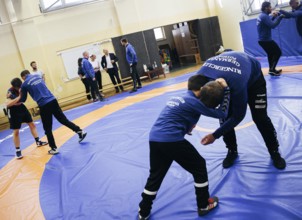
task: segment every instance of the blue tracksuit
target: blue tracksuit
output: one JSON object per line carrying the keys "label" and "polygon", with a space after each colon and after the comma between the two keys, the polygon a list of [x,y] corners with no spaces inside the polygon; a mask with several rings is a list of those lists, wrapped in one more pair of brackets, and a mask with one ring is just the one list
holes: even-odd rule
{"label": "blue tracksuit", "polygon": [[289,12],[282,10],[280,10],[280,13],[285,15],[287,19],[288,18],[295,18],[296,20],[296,24],[297,30],[300,36],[302,37],[302,2],[301,0],[300,5],[297,9],[292,11],[293,12]]}
{"label": "blue tracksuit", "polygon": [[27,75],[25,80],[21,87],[21,97],[20,102],[25,102],[27,98],[27,93],[29,93],[33,99],[35,101],[36,101],[39,107],[43,106],[55,99],[53,95],[46,86],[44,81],[40,76],[36,75],[28,74],[30,75]]}
{"label": "blue tracksuit", "polygon": [[197,73],[205,76],[212,80],[219,78],[224,78],[230,88],[231,94],[231,102],[230,111],[232,111],[232,115],[223,123],[221,127],[216,130],[213,134],[216,139],[220,137],[227,131],[235,127],[242,121],[245,116],[247,108],[248,98],[248,88],[252,86],[262,74],[261,67],[260,63],[254,58],[251,57],[244,53],[238,52],[227,52],[217,56],[213,57],[207,60],[201,68]]}
{"label": "blue tracksuit", "polygon": [[88,60],[89,59],[83,58],[82,63],[82,69],[85,74],[86,78],[91,78],[91,79],[95,78],[95,74],[94,69],[92,65]]}
{"label": "blue tracksuit", "polygon": [[128,43],[126,46],[126,59],[129,64],[137,63],[138,59],[137,61],[137,56],[133,46],[132,45]]}
{"label": "blue tracksuit", "polygon": [[262,12],[259,16],[257,20],[257,24],[258,38],[259,41],[271,41],[272,39],[271,29],[273,29],[277,26],[278,26],[281,21],[282,17],[280,16],[278,16],[275,20],[275,18],[270,16],[266,13]]}
{"label": "blue tracksuit", "polygon": [[[149,141],[162,142],[175,142],[184,140],[184,136],[195,126],[199,119],[201,114],[207,116],[218,118],[226,118],[228,111],[228,106],[221,105],[220,109],[212,109],[208,108],[196,97],[192,91],[188,90],[186,93],[181,96],[177,96],[173,97],[167,102],[165,107],[160,114],[158,118],[152,128],[149,137]],[[228,95],[224,97],[228,100],[229,96]]]}

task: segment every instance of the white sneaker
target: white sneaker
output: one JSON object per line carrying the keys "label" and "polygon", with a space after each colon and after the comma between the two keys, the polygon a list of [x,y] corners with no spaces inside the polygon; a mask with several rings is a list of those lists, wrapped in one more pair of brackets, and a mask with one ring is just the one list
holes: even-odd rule
{"label": "white sneaker", "polygon": [[60,152],[56,149],[52,149],[48,151],[49,154],[54,155],[58,154]]}

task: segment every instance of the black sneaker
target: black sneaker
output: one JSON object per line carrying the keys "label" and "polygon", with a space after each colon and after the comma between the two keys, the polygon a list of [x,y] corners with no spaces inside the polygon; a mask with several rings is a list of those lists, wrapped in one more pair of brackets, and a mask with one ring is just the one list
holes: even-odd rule
{"label": "black sneaker", "polygon": [[137,86],[137,89],[141,89],[142,88],[141,84],[140,86]]}
{"label": "black sneaker", "polygon": [[48,144],[48,142],[45,142],[40,140],[36,142],[38,148],[39,147],[44,146]]}
{"label": "black sneaker", "polygon": [[81,143],[83,141],[87,134],[87,132],[81,131],[79,133],[78,131],[79,138],[78,142]]}
{"label": "black sneaker", "polygon": [[149,212],[149,215],[148,215],[145,217],[140,214],[140,208],[138,214],[138,219],[141,220],[148,220],[150,216],[150,214]]}
{"label": "black sneaker", "polygon": [[219,200],[218,197],[214,196],[214,197],[208,199],[208,203],[209,203],[207,207],[208,208],[202,209],[198,209],[198,214],[199,216],[203,216],[207,214],[211,211],[215,209],[218,205]]}
{"label": "black sneaker", "polygon": [[282,69],[279,73],[279,69],[278,71],[274,70],[276,71],[269,71],[268,74],[272,76],[280,76],[281,74]]}
{"label": "black sneaker", "polygon": [[132,93],[137,92],[137,89],[133,89],[128,93]]}
{"label": "black sneaker", "polygon": [[273,165],[278,169],[285,169],[286,165],[286,160],[285,162],[284,157],[283,159],[278,151],[273,151],[275,152],[271,153],[271,157],[273,161]]}
{"label": "black sneaker", "polygon": [[226,157],[223,161],[223,166],[224,168],[228,168],[232,166],[234,163],[234,162],[238,156],[238,152],[233,150],[228,150],[227,156]]}
{"label": "black sneaker", "polygon": [[282,70],[283,69],[281,69],[273,71],[277,74],[281,74]]}
{"label": "black sneaker", "polygon": [[17,150],[16,151],[16,158],[19,159],[23,158],[22,154],[20,149],[19,149]]}
{"label": "black sneaker", "polygon": [[138,217],[139,220],[148,220],[150,216],[150,215],[146,217],[144,217],[139,214]]}

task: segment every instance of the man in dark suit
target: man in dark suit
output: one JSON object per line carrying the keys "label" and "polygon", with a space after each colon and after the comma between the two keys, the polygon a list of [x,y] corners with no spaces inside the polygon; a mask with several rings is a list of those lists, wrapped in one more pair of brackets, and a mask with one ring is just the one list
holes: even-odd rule
{"label": "man in dark suit", "polygon": [[[103,51],[105,55],[102,58],[101,64],[103,68],[109,75],[111,80],[114,85],[119,84],[121,84],[121,81],[118,72],[118,68],[116,63],[118,60],[114,53],[109,53],[107,49],[104,49]],[[117,93],[119,92],[119,88],[121,91],[125,91],[124,90],[122,85],[118,85],[120,86],[115,86],[116,93]]]}

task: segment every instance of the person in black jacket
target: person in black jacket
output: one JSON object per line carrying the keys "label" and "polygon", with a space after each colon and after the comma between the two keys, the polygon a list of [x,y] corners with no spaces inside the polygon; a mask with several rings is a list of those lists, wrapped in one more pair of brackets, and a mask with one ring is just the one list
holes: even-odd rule
{"label": "person in black jacket", "polygon": [[[121,81],[118,72],[118,67],[116,63],[118,60],[114,53],[109,53],[107,49],[104,49],[103,51],[105,55],[102,57],[101,64],[103,68],[109,75],[111,80],[114,85],[119,84],[121,84]],[[117,93],[121,90],[122,91],[124,91],[123,86],[121,85],[117,86],[115,86],[116,93]]]}
{"label": "person in black jacket", "polygon": [[[96,101],[96,97],[94,92],[92,92],[91,87],[87,81],[86,76],[85,78],[85,74],[82,69],[82,62],[83,58],[79,58],[78,61],[78,74],[85,87],[87,99],[89,101]],[[91,95],[89,94],[90,92],[91,94]]]}

